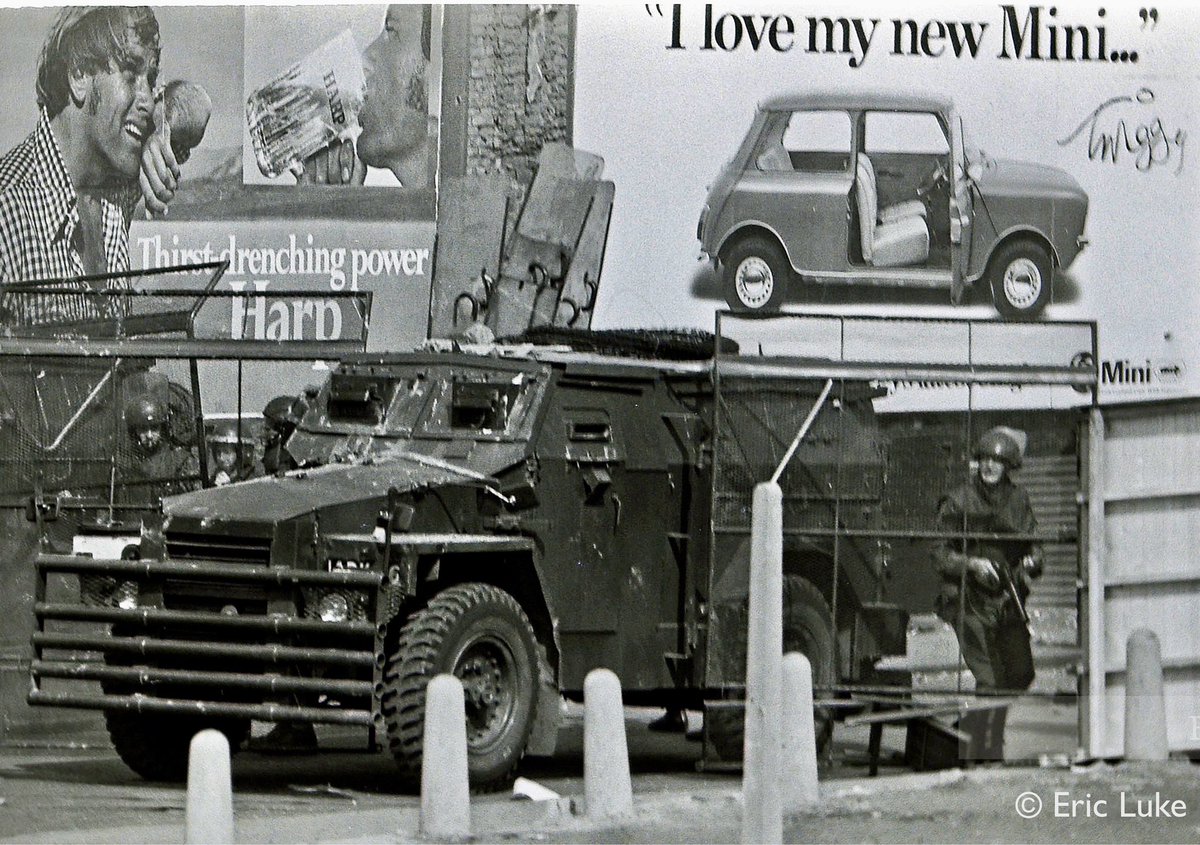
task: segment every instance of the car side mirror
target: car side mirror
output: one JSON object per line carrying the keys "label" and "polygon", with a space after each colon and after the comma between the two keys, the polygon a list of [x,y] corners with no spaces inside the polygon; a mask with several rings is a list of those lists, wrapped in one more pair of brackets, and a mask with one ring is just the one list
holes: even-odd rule
{"label": "car side mirror", "polygon": [[970,163],[967,168],[967,177],[972,181],[977,181],[983,176],[983,166],[978,163]]}

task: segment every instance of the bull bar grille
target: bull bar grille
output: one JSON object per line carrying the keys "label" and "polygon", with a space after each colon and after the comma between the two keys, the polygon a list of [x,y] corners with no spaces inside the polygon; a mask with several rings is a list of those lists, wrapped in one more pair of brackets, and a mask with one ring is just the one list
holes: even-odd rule
{"label": "bull bar grille", "polygon": [[[301,719],[317,722],[370,725],[380,663],[375,599],[382,577],[369,571],[324,572],[294,570],[216,561],[128,561],[45,554],[37,558],[35,657],[31,665],[30,704],[90,709],[173,713],[266,720]],[[66,573],[92,582],[98,576],[116,583],[135,582],[140,586],[140,606],[127,609],[71,596],[48,599],[50,575]],[[333,624],[303,616],[299,595],[321,590],[358,593],[368,600],[366,617]]]}
{"label": "bull bar grille", "polygon": [[257,564],[266,565],[270,562],[271,540],[267,538],[230,537],[200,533],[166,532],[167,551],[170,558],[186,560],[194,559],[210,561]]}

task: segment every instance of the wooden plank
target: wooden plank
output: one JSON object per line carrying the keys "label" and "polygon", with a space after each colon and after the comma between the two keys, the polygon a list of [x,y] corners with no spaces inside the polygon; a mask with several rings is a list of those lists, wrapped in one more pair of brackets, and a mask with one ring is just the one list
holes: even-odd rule
{"label": "wooden plank", "polygon": [[954,704],[945,704],[920,707],[901,707],[897,709],[849,717],[842,723],[847,727],[875,724],[890,724],[903,723],[915,719],[983,710],[988,710],[1011,706],[1015,700],[1010,698],[983,701],[979,700]]}
{"label": "wooden plank", "polygon": [[[430,337],[450,337],[471,324],[471,303],[461,296],[467,293],[479,303],[487,302],[488,296],[482,279],[485,272],[490,279],[499,279],[506,217],[509,205],[507,180],[501,175],[448,178],[441,189],[437,244],[430,307]],[[478,313],[477,319],[486,319],[487,313]]]}
{"label": "wooden plank", "polygon": [[544,145],[539,156],[538,171],[551,175],[566,176],[589,180],[599,179],[603,171],[604,161],[601,156],[573,148],[562,142],[551,142]]}
{"label": "wooden plank", "polygon": [[606,181],[596,183],[594,196],[578,243],[556,297],[539,301],[539,310],[535,318],[536,326],[550,323],[584,329],[590,328],[604,259],[615,190],[614,183]]}
{"label": "wooden plank", "polygon": [[515,277],[539,281],[530,275],[530,267],[540,267],[550,280],[562,279],[579,239],[595,190],[595,181],[546,174],[539,171],[533,182],[518,224],[516,234],[505,258],[505,272]]}

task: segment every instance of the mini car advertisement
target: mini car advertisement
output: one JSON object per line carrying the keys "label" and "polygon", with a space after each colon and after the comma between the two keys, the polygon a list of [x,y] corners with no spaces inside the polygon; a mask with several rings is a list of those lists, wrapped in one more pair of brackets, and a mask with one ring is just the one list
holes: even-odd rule
{"label": "mini car advertisement", "polygon": [[1195,42],[1200,33],[1200,13],[1184,4],[956,3],[889,4],[693,3],[579,7],[574,143],[601,153],[618,188],[597,312],[597,325],[681,325],[711,328],[716,309],[806,311],[925,318],[964,317],[1013,321],[1096,321],[1102,403],[1200,393],[1200,362],[1197,358],[1197,170],[1189,146],[1197,104]]}

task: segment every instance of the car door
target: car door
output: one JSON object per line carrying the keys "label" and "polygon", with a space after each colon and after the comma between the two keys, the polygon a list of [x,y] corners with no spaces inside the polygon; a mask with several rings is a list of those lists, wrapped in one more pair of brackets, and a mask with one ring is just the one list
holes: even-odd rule
{"label": "car door", "polygon": [[970,265],[974,211],[974,190],[969,172],[970,164],[966,150],[966,143],[960,118],[952,111],[947,117],[951,141],[951,159],[950,176],[952,183],[949,204],[949,236],[952,253],[952,301],[956,304],[961,301]]}
{"label": "car door", "polygon": [[794,268],[802,272],[836,271],[845,268],[848,227],[847,199],[853,184],[851,145],[851,117],[843,110],[776,111],[768,120],[752,155],[743,182],[747,190],[738,193],[745,206],[738,211],[738,220],[761,222],[779,235]]}

